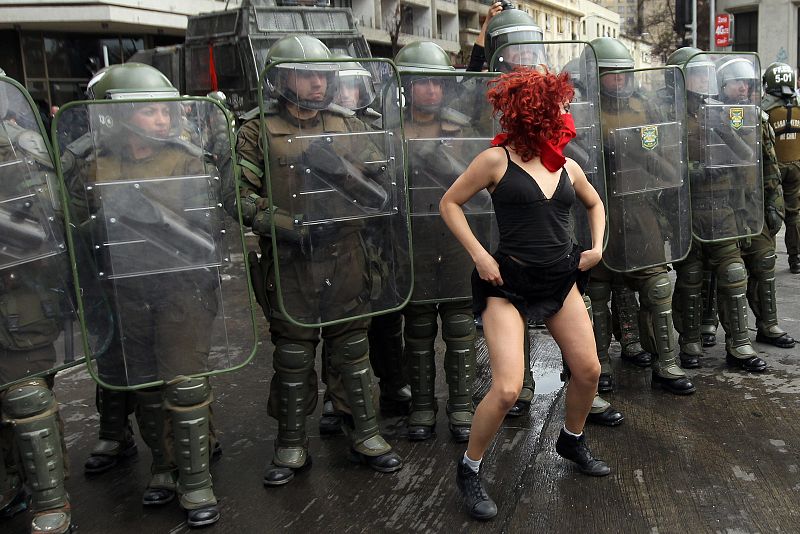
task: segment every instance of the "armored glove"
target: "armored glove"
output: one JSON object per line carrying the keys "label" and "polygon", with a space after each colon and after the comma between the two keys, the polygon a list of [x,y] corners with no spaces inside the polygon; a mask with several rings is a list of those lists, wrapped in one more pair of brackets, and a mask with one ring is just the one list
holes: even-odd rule
{"label": "armored glove", "polygon": [[274,225],[276,237],[281,241],[299,245],[302,251],[306,249],[308,233],[302,225],[302,216],[291,216],[279,210],[271,211],[268,199],[252,194],[242,200],[242,220],[245,225],[250,227],[256,235],[265,236],[270,236]]}
{"label": "armored glove", "polygon": [[784,218],[784,202],[782,186],[778,185],[775,189],[767,189],[765,192],[765,222],[771,236],[775,236],[780,231]]}
{"label": "armored glove", "polygon": [[349,201],[353,200],[356,204],[366,208],[375,209],[383,209],[389,198],[388,192],[363,172],[337,154],[332,143],[323,139],[318,139],[309,144],[307,150],[303,152],[301,160],[309,172],[335,189]]}
{"label": "armored glove", "polygon": [[302,157],[303,164],[316,174],[323,178],[344,180],[347,176],[347,167],[344,160],[337,154],[333,147],[333,144],[322,139],[317,139],[310,143],[306,151],[303,152]]}
{"label": "armored glove", "polygon": [[[448,145],[441,143],[423,143],[415,155],[413,165],[415,172],[426,176],[445,191],[449,188],[456,179],[466,170],[467,166],[452,150],[448,149]],[[468,211],[479,211],[491,208],[491,198],[487,190],[480,190],[464,205]]]}

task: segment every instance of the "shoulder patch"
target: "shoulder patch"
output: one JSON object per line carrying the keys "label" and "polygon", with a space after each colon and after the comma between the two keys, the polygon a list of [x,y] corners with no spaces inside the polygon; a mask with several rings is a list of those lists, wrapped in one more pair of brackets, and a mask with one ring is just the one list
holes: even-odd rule
{"label": "shoulder patch", "polygon": [[170,140],[170,143],[182,149],[188,153],[193,156],[200,157],[204,156],[204,150],[199,146],[191,142],[180,137]]}
{"label": "shoulder patch", "polygon": [[71,143],[65,149],[79,158],[85,157],[91,150],[94,144],[92,138],[92,134],[87,132],[87,133],[83,135]]}
{"label": "shoulder patch", "polygon": [[19,148],[38,163],[48,168],[53,168],[53,163],[51,157],[44,140],[39,133],[29,130],[23,130],[17,137],[17,144]]}
{"label": "shoulder patch", "polygon": [[467,115],[456,110],[448,107],[443,109],[440,114],[440,118],[444,121],[448,122],[461,127],[469,125],[470,121],[469,117]]}
{"label": "shoulder patch", "polygon": [[369,107],[368,107],[363,110],[363,114],[366,118],[375,120],[376,119],[380,119],[382,118],[382,114],[375,110]]}
{"label": "shoulder patch", "polygon": [[326,110],[332,113],[338,115],[345,117],[351,117],[355,116],[355,112],[352,110],[339,105],[334,103],[331,103]]}

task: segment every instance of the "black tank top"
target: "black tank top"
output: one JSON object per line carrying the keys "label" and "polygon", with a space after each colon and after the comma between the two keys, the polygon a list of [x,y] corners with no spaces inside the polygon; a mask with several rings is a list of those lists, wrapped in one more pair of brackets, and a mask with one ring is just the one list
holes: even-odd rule
{"label": "black tank top", "polygon": [[508,150],[503,147],[506,152],[508,163],[506,171],[491,195],[500,235],[499,252],[531,265],[544,266],[557,262],[569,254],[573,246],[570,229],[570,209],[576,198],[574,188],[564,167],[555,191],[550,199],[546,198],[540,187],[531,175],[511,160]]}

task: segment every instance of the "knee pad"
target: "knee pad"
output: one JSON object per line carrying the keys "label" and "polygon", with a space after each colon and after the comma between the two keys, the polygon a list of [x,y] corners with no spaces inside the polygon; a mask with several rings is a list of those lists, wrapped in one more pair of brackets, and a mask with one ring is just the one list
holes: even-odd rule
{"label": "knee pad", "polygon": [[436,312],[423,314],[406,315],[405,330],[405,336],[409,338],[420,339],[435,339],[438,328],[436,320]]}
{"label": "knee pad", "polygon": [[611,284],[608,282],[594,282],[590,281],[587,285],[586,292],[592,302],[602,301],[603,302],[609,302],[611,295]]}
{"label": "knee pad", "polygon": [[444,314],[442,321],[442,335],[443,339],[460,339],[474,337],[475,333],[475,324],[472,316],[464,313],[456,312]]}
{"label": "knee pad", "polygon": [[728,287],[740,285],[746,281],[747,277],[747,273],[743,262],[739,259],[737,260],[731,261],[720,266],[717,271],[718,277],[718,284],[722,286],[728,286]]}
{"label": "knee pad", "polygon": [[331,347],[331,360],[334,366],[339,366],[345,364],[359,361],[368,358],[369,348],[369,344],[368,339],[365,333],[358,333],[350,336],[343,341]]}
{"label": "knee pad", "polygon": [[25,419],[48,413],[57,407],[54,394],[43,379],[33,379],[12,386],[7,389],[4,396],[2,405],[4,414],[8,419]]}
{"label": "knee pad", "polygon": [[681,285],[690,286],[701,286],[703,281],[703,273],[702,262],[687,262],[677,270],[678,274],[678,280]]}
{"label": "knee pad", "polygon": [[178,382],[166,385],[164,392],[166,401],[169,405],[179,407],[191,407],[211,402],[212,390],[209,382],[207,378],[186,378]]}
{"label": "knee pad", "polygon": [[590,321],[592,319],[592,315],[593,311],[591,299],[586,293],[582,297],[587,311],[590,317]]}
{"label": "knee pad", "polygon": [[[652,277],[645,281],[640,292],[640,297],[645,305],[649,307],[670,302],[672,291],[672,285],[668,276],[664,273]],[[702,271],[700,271],[700,281],[702,281]]]}
{"label": "knee pad", "polygon": [[289,371],[301,371],[313,366],[314,357],[315,355],[312,347],[308,345],[304,344],[288,342],[289,343],[281,343],[276,346],[273,356],[275,367]]}
{"label": "knee pad", "polygon": [[764,255],[757,258],[753,266],[756,272],[752,274],[770,274],[774,272],[777,258],[776,254],[774,250],[765,251]]}

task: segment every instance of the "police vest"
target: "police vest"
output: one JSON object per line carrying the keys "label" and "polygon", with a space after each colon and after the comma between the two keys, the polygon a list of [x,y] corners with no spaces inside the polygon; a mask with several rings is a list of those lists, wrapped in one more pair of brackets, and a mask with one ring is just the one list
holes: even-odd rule
{"label": "police vest", "polygon": [[800,160],[800,108],[793,106],[779,106],[769,110],[769,121],[775,132],[775,150],[778,161],[783,163]]}

